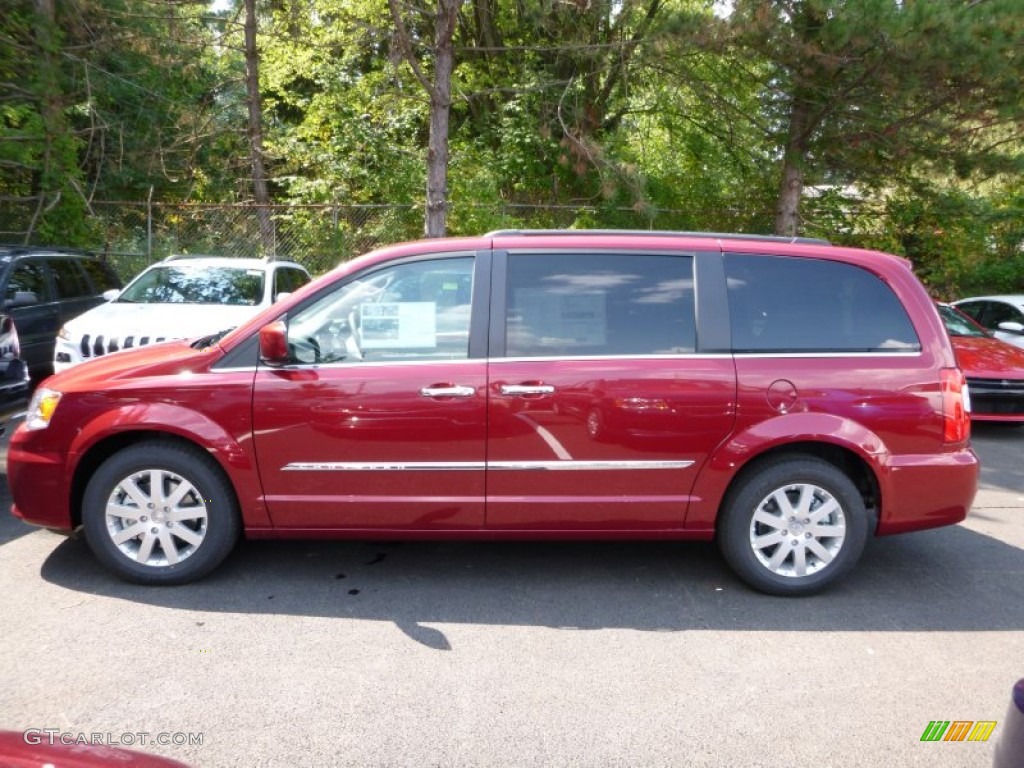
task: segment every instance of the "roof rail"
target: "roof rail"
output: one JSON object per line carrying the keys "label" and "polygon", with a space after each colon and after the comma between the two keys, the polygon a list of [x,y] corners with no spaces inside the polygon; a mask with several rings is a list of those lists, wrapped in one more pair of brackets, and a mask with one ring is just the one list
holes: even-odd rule
{"label": "roof rail", "polygon": [[40,253],[47,253],[77,255],[97,255],[92,251],[73,247],[61,246],[35,245],[13,244],[0,244],[0,251],[6,254],[13,255]]}
{"label": "roof rail", "polygon": [[257,260],[267,262],[274,260],[269,257],[224,255],[201,253],[186,253],[184,254],[172,254],[162,259],[163,262],[189,260],[192,259],[222,259],[226,260],[239,259]]}
{"label": "roof rail", "polygon": [[191,253],[189,254],[172,254],[164,258],[162,261],[172,261],[203,258],[210,258],[210,254],[201,254]]}
{"label": "roof rail", "polygon": [[732,233],[652,230],[586,229],[577,230],[567,229],[501,229],[486,233],[483,237],[514,236],[547,236],[560,235],[565,236],[620,235],[660,237],[687,237],[709,239],[729,239],[823,245],[831,245],[830,241],[818,238]]}

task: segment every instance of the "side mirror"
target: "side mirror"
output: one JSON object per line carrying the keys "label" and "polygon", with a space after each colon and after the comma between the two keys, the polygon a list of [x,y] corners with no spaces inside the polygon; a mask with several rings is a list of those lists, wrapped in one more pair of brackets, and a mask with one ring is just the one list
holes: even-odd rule
{"label": "side mirror", "polygon": [[287,342],[287,324],[283,321],[276,321],[262,327],[259,331],[259,343],[260,361],[272,365],[283,365],[289,362],[290,358]]}
{"label": "side mirror", "polygon": [[116,289],[109,289],[103,292],[101,295],[104,300],[108,302],[112,301],[118,298],[122,290],[114,288]]}
{"label": "side mirror", "polygon": [[289,297],[293,293],[289,291],[282,291],[275,296],[272,303],[276,303],[280,301]]}
{"label": "side mirror", "polygon": [[1010,321],[1006,321],[998,324],[998,329],[1020,335],[1024,335],[1024,324]]}

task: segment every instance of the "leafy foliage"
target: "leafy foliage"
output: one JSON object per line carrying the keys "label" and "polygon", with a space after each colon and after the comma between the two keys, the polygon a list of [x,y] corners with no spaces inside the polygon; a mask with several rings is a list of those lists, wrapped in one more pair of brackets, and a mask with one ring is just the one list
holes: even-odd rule
{"label": "leafy foliage", "polygon": [[[1022,289],[1022,62],[1024,20],[1014,0],[928,2],[913,0],[593,0],[584,2],[465,0],[458,5],[449,133],[448,230],[455,235],[511,226],[613,226],[765,232],[781,228],[905,254],[942,296],[968,290]],[[252,199],[240,0],[215,13],[205,0],[56,0],[52,20],[40,14],[46,0],[9,0],[0,21],[0,229],[39,240],[96,246],[113,236],[138,243],[146,238],[136,219],[98,231],[97,200],[243,202]],[[278,228],[311,252],[348,255],[369,245],[423,231],[413,211],[424,202],[431,105],[402,52],[386,0],[257,0],[265,165],[272,199]],[[429,74],[435,59],[432,2],[401,3],[413,56]],[[369,205],[366,219],[329,221],[308,204]]]}

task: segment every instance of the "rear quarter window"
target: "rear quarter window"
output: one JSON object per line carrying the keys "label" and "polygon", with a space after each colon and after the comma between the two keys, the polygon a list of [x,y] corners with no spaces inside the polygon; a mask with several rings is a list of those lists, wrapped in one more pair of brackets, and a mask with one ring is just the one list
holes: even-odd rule
{"label": "rear quarter window", "polygon": [[845,352],[896,353],[921,350],[920,341],[903,305],[889,286],[876,275],[857,266],[838,262],[803,258],[728,254],[725,259],[734,352],[814,353]]}
{"label": "rear quarter window", "polygon": [[49,259],[58,297],[62,299],[69,299],[90,297],[94,295],[90,282],[77,261],[69,258]]}
{"label": "rear quarter window", "polygon": [[310,281],[308,274],[301,270],[289,267],[280,267],[275,274],[274,298],[281,293],[290,293],[295,291]]}
{"label": "rear quarter window", "polygon": [[79,262],[91,280],[93,287],[93,291],[97,294],[101,294],[106,291],[112,289],[119,289],[121,286],[121,282],[112,267],[108,263],[93,259],[84,259]]}

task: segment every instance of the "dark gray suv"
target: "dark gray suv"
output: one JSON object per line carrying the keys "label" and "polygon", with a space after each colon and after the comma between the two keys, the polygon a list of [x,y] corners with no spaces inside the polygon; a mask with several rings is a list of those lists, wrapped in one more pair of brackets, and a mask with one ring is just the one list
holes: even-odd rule
{"label": "dark gray suv", "polygon": [[[103,291],[121,287],[121,282],[109,263],[101,257],[80,251],[34,246],[0,246],[0,312],[14,324],[11,330],[20,345],[20,355],[33,379],[39,379],[53,372],[52,363],[57,332],[65,322],[104,302]],[[6,362],[16,357],[8,352]]]}

